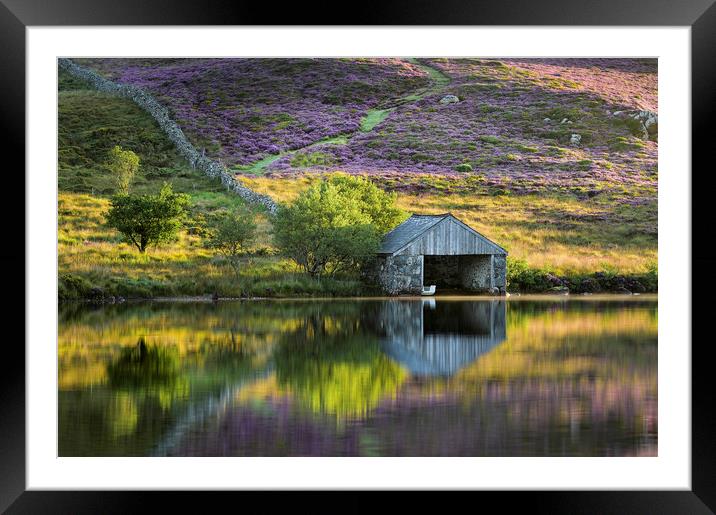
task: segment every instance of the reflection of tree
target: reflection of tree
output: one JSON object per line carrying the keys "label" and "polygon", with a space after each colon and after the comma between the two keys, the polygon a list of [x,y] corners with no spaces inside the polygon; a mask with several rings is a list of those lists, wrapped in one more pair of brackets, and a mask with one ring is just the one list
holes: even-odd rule
{"label": "reflection of tree", "polygon": [[123,349],[119,358],[106,368],[110,386],[114,388],[146,389],[167,388],[173,388],[177,385],[179,373],[179,361],[178,354],[175,349],[155,346],[147,346],[145,339],[141,337],[135,347]]}
{"label": "reflection of tree", "polygon": [[274,355],[278,383],[289,389],[297,398],[314,412],[332,414],[340,420],[363,417],[385,397],[394,396],[408,373],[382,353],[377,338],[362,331],[359,317],[339,316],[315,312],[305,318],[305,323],[297,330],[284,336]]}
{"label": "reflection of tree", "polygon": [[182,354],[176,345],[151,345],[142,337],[134,346],[121,349],[106,366],[106,383],[91,389],[60,391],[59,410],[60,456],[92,455],[146,455],[189,403],[200,405],[204,399],[215,395],[226,386],[251,371],[251,357],[232,347],[217,344],[198,346],[198,353]]}

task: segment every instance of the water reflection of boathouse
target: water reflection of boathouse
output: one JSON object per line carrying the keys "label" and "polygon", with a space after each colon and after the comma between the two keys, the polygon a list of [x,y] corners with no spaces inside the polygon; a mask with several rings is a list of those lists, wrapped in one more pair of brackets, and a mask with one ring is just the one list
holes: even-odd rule
{"label": "water reflection of boathouse", "polygon": [[505,340],[506,303],[502,301],[453,302],[431,299],[415,301],[391,301],[383,303],[378,323],[386,353],[416,375],[451,375],[474,361]]}

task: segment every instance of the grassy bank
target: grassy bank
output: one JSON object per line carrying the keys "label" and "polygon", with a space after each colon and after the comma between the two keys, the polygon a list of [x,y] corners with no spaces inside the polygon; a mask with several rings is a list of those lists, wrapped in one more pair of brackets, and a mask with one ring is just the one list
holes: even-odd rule
{"label": "grassy bank", "polygon": [[[627,196],[635,197],[638,192],[619,189],[594,198],[583,198],[571,193],[533,195],[502,195],[483,185],[478,174],[463,177],[445,178],[431,176],[371,177],[384,187],[398,192],[398,205],[407,211],[432,214],[450,212],[478,231],[507,249],[511,260],[524,261],[529,268],[563,276],[578,276],[600,272],[616,275],[638,275],[652,271],[657,264],[656,202],[636,203],[627,207],[614,200]],[[241,178],[246,185],[279,201],[289,201],[319,177],[315,174],[298,177],[263,177]]]}

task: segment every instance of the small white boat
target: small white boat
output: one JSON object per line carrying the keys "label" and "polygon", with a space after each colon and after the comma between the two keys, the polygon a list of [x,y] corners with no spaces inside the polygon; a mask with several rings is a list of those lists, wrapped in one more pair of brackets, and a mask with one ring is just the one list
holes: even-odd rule
{"label": "small white boat", "polygon": [[426,296],[434,295],[434,294],[436,290],[436,285],[431,285],[429,286],[423,286],[422,290],[421,295]]}

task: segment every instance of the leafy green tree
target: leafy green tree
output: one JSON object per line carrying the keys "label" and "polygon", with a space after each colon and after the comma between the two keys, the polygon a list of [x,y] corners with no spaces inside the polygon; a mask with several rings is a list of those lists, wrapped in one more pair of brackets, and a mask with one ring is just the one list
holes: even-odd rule
{"label": "leafy green tree", "polygon": [[365,177],[353,176],[342,173],[334,173],[329,176],[327,182],[336,187],[342,196],[353,199],[359,204],[360,210],[370,218],[371,222],[382,236],[407,218],[407,213],[402,210],[395,205],[397,196],[395,192],[387,193]]}
{"label": "leafy green tree", "polygon": [[215,250],[226,258],[238,278],[240,270],[241,254],[245,252],[248,246],[254,241],[256,233],[256,224],[253,213],[249,210],[245,208],[231,213],[227,213],[220,216],[214,223],[212,229],[213,234],[207,243],[207,246]]}
{"label": "leafy green tree", "polygon": [[117,184],[117,194],[124,195],[129,194],[129,188],[139,168],[140,162],[140,158],[132,150],[125,150],[120,146],[116,145],[110,151],[107,166],[114,176]]}
{"label": "leafy green tree", "polygon": [[280,206],[274,220],[274,237],[279,248],[309,274],[313,277],[355,271],[372,258],[379,246],[382,235],[402,220],[404,214],[393,205],[396,196],[387,194],[365,179],[348,176],[344,174],[335,174],[326,180],[322,180],[303,192],[292,204]]}
{"label": "leafy green tree", "polygon": [[185,218],[189,201],[189,196],[181,193],[174,193],[170,184],[165,184],[157,195],[117,195],[112,198],[110,211],[106,214],[106,224],[123,234],[128,242],[135,245],[142,254],[149,246],[175,240]]}

